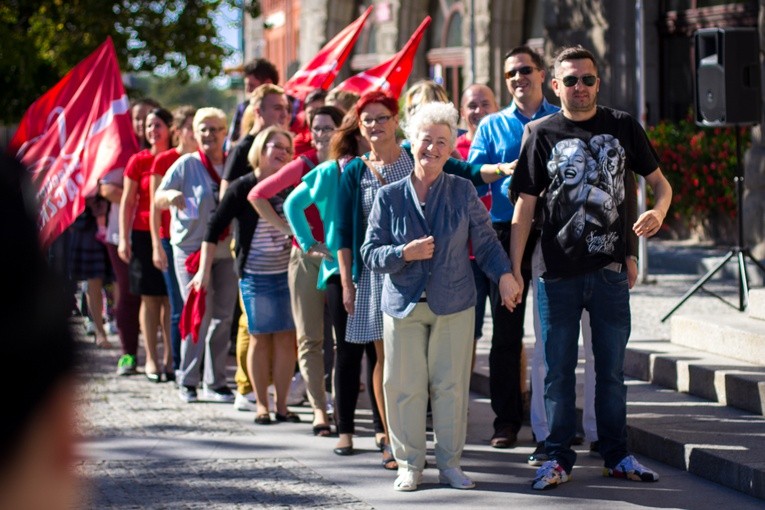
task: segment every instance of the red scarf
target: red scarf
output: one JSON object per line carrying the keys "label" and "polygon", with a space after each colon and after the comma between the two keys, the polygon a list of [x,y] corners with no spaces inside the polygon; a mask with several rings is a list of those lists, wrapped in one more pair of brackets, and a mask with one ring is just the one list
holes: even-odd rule
{"label": "red scarf", "polygon": [[[199,148],[198,152],[200,159],[203,165],[207,171],[211,179],[219,186],[221,182],[221,178],[216,171],[208,156]],[[226,153],[224,153],[223,158],[223,163],[225,163]]]}
{"label": "red scarf", "polygon": [[[217,193],[220,188],[221,178],[216,171],[208,156],[200,148],[198,151],[199,156],[202,163],[211,179],[214,181],[218,188],[219,189],[213,190]],[[227,238],[230,231],[228,226],[222,233],[219,238],[219,241]],[[223,158],[223,163],[225,164],[227,154],[224,151]],[[218,201],[217,195],[215,196],[216,202]]]}

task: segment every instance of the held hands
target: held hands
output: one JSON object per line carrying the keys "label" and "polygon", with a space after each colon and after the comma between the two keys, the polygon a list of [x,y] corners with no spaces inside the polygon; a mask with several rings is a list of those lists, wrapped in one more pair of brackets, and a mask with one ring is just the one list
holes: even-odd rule
{"label": "held hands", "polygon": [[633,231],[639,236],[643,236],[648,237],[652,236],[658,232],[664,220],[664,214],[654,208],[643,213],[638,219],[633,226]]}
{"label": "held hands", "polygon": [[509,176],[513,175],[515,169],[517,165],[518,160],[517,159],[512,162],[508,163],[501,163],[497,165],[497,175]]}
{"label": "held hands", "polygon": [[435,245],[433,236],[427,236],[411,241],[404,246],[403,251],[403,257],[406,262],[418,260],[427,260],[433,258],[434,249]]}
{"label": "held hands", "polygon": [[502,303],[509,311],[513,311],[515,309],[516,305],[520,303],[522,294],[522,280],[520,286],[515,277],[510,273],[504,273],[499,280],[499,290]]}
{"label": "held hands", "polygon": [[324,260],[332,261],[333,257],[329,250],[323,242],[317,242],[308,250],[307,254],[311,256],[321,256]]}

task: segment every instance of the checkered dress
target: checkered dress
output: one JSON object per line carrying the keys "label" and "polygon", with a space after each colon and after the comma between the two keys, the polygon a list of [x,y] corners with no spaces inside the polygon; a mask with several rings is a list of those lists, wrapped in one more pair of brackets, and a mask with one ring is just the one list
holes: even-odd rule
{"label": "checkered dress", "polygon": [[[370,272],[362,263],[361,272],[356,287],[355,313],[348,316],[346,335],[346,341],[350,343],[365,343],[383,339],[383,326],[382,313],[380,308],[384,274]],[[392,183],[410,175],[414,167],[413,159],[406,149],[402,149],[400,157],[393,163],[389,165],[382,165],[378,163],[372,163],[378,171],[385,179],[387,183]],[[365,169],[359,186],[362,197],[361,201],[364,221],[364,231],[367,226],[367,220],[377,192],[381,185],[369,169]]]}

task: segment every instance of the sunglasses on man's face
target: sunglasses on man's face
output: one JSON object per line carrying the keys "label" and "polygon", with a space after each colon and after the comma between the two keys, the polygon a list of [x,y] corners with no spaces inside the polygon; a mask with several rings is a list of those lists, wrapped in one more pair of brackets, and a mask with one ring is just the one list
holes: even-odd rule
{"label": "sunglasses on man's face", "polygon": [[524,66],[516,69],[505,71],[505,78],[507,79],[514,78],[518,72],[522,75],[529,75],[534,71],[538,69],[538,68],[531,66]]}
{"label": "sunglasses on man's face", "polygon": [[594,86],[597,81],[597,77],[593,75],[586,75],[579,77],[571,75],[568,75],[559,80],[567,87],[574,87],[580,80],[585,86],[590,87]]}

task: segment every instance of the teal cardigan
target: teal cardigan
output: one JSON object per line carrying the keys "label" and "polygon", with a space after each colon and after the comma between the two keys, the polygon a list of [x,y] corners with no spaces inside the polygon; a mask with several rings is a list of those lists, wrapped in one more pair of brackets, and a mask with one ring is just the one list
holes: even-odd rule
{"label": "teal cardigan", "polygon": [[325,244],[335,258],[330,261],[324,259],[321,264],[318,277],[317,288],[324,290],[329,277],[339,272],[337,261],[337,252],[339,248],[336,224],[337,200],[341,171],[337,160],[329,160],[317,166],[303,177],[301,182],[289,195],[283,205],[284,213],[302,250],[306,253],[316,242],[309,224],[305,215],[305,209],[313,204],[317,207],[324,226],[325,238]]}

